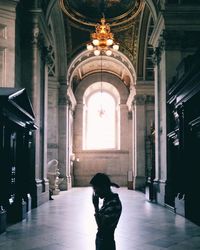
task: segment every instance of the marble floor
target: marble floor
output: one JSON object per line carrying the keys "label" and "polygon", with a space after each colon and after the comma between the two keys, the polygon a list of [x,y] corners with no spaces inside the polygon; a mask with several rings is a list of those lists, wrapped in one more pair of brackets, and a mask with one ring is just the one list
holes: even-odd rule
{"label": "marble floor", "polygon": [[[0,235],[0,249],[3,250],[86,250],[95,250],[94,246],[96,227],[93,215],[94,213],[91,201],[92,190],[89,186],[88,188],[74,188],[68,191],[61,192],[59,195],[55,196],[53,200],[46,203],[28,213],[27,219],[19,223],[12,225],[7,228],[6,232]],[[157,250],[162,249],[179,250],[185,250],[200,249],[200,228],[194,224],[180,216],[175,214],[161,206],[146,201],[144,194],[124,188],[114,189],[114,192],[118,192],[121,198],[123,206],[123,211],[115,234],[117,250]]]}

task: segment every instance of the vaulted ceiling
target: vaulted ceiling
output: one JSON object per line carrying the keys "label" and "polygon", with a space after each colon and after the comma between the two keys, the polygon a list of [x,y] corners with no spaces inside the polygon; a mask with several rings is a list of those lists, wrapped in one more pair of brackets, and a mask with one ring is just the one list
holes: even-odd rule
{"label": "vaulted ceiling", "polygon": [[67,52],[68,61],[70,61],[80,52],[84,49],[86,44],[90,39],[90,34],[94,31],[96,23],[99,22],[102,15],[105,15],[106,21],[110,24],[112,32],[114,33],[116,39],[120,44],[120,51],[128,57],[131,62],[135,65],[137,60],[138,40],[139,29],[142,11],[144,7],[143,0],[81,0],[77,1],[69,0],[60,0],[60,6],[62,7],[66,30]]}

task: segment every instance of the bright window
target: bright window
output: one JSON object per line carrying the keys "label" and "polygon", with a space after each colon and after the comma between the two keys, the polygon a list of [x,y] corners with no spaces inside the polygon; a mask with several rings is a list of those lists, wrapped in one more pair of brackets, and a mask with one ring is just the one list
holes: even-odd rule
{"label": "bright window", "polygon": [[88,97],[85,108],[85,149],[116,149],[117,147],[117,104],[115,98],[109,93],[104,91],[102,92],[98,91],[93,93]]}

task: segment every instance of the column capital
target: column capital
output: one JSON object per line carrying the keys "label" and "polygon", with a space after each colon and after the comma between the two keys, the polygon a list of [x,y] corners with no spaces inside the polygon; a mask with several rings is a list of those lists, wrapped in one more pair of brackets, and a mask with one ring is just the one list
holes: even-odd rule
{"label": "column capital", "polygon": [[159,65],[159,64],[161,60],[161,56],[163,52],[165,49],[165,40],[161,37],[159,41],[158,46],[155,48],[154,49],[153,56],[152,54],[152,59],[154,66]]}
{"label": "column capital", "polygon": [[41,41],[42,38],[41,37],[40,30],[38,26],[34,26],[36,27],[33,27],[31,35],[31,43],[34,45],[38,45],[39,43],[39,39]]}
{"label": "column capital", "polygon": [[146,103],[149,104],[154,104],[155,100],[155,97],[152,95],[147,95],[146,98]]}
{"label": "column capital", "polygon": [[132,101],[133,105],[144,105],[146,101],[146,95],[135,95],[134,98],[133,103]]}
{"label": "column capital", "polygon": [[60,97],[59,98],[59,105],[62,105],[71,107],[72,103],[69,96],[68,95],[64,96],[64,95]]}

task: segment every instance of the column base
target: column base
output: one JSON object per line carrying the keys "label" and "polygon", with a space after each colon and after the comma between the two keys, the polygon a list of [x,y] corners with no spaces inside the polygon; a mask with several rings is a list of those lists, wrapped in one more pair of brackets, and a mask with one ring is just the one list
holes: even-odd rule
{"label": "column base", "polygon": [[127,186],[129,190],[133,190],[133,181],[128,181]]}
{"label": "column base", "polygon": [[154,181],[153,185],[155,189],[156,201],[159,204],[163,206],[165,205],[165,192],[166,182],[162,180],[154,180]]}
{"label": "column base", "polygon": [[149,180],[148,181],[145,188],[145,193],[146,199],[152,202],[156,202],[156,192],[155,187],[153,181]]}
{"label": "column base", "polygon": [[31,196],[32,200],[32,208],[34,208],[48,201],[49,199],[49,184],[48,180],[44,179],[45,180],[37,179],[36,178],[35,183],[34,191]]}
{"label": "column base", "polygon": [[65,176],[60,179],[62,179],[59,185],[59,189],[62,191],[71,189],[72,188],[71,177],[72,176]]}
{"label": "column base", "polygon": [[145,186],[146,178],[143,176],[134,176],[133,179],[133,189],[143,191],[145,190]]}
{"label": "column base", "polygon": [[128,177],[127,186],[129,190],[133,190],[133,172],[134,171],[130,170],[128,172]]}

